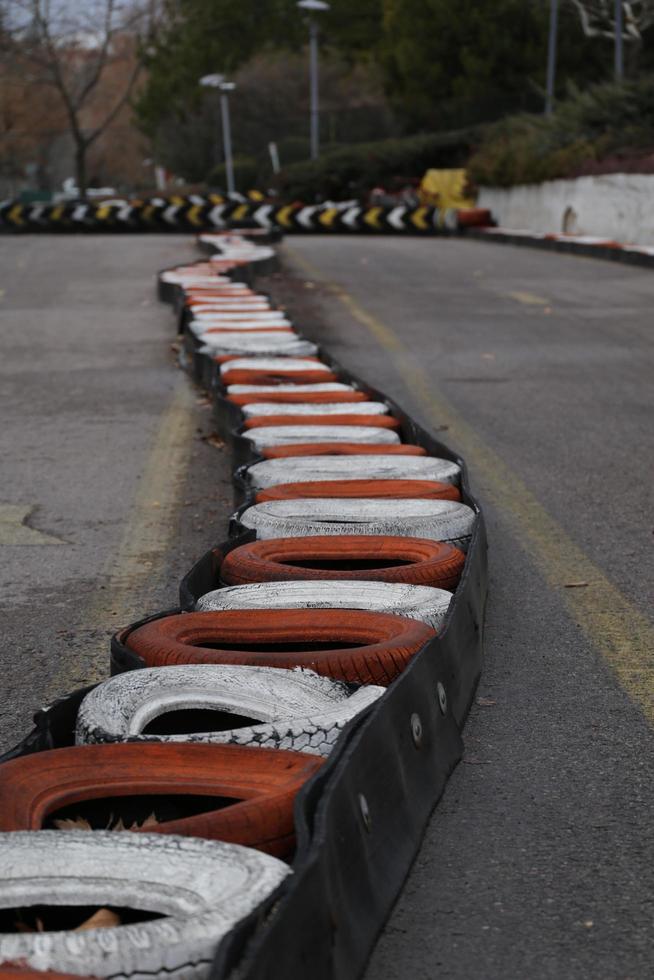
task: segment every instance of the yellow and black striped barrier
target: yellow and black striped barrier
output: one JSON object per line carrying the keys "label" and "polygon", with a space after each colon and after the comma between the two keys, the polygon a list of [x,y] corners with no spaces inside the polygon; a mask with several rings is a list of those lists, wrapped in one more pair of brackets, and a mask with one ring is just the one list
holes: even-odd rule
{"label": "yellow and black striped barrier", "polygon": [[457,231],[462,226],[490,224],[487,212],[400,205],[392,207],[324,204],[315,205],[268,203],[255,196],[231,198],[208,194],[87,202],[80,201],[52,204],[6,201],[0,205],[0,232],[90,232],[205,231],[238,228],[256,228],[287,233],[439,234]]}

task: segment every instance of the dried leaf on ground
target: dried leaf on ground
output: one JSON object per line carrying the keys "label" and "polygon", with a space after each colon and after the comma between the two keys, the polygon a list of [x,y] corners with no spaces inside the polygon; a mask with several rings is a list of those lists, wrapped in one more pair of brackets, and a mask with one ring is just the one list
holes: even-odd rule
{"label": "dried leaf on ground", "polygon": [[205,442],[209,445],[215,448],[219,449],[223,449],[225,446],[225,442],[219,437],[217,433],[210,433],[212,434],[200,436],[201,441]]}
{"label": "dried leaf on ground", "polygon": [[53,821],[56,829],[67,831],[73,831],[78,830],[91,831],[92,827],[89,821],[82,817],[57,819]]}
{"label": "dried leaf on ground", "polygon": [[114,823],[113,813],[107,825],[107,830],[118,832],[130,831],[138,829],[144,829],[159,826],[159,821],[154,812],[144,818],[143,822],[136,821],[130,825],[126,825],[121,817]]}
{"label": "dried leaf on ground", "polygon": [[121,925],[121,920],[118,914],[107,908],[99,908],[96,912],[72,931],[82,931],[103,928],[114,928]]}

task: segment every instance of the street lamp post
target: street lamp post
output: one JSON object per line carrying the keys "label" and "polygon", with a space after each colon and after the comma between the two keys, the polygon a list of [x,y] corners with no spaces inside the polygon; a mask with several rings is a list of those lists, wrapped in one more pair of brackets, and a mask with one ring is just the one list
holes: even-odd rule
{"label": "street lamp post", "polygon": [[545,114],[550,115],[553,110],[556,73],[557,47],[558,5],[558,0],[550,0],[550,11],[547,68]]}
{"label": "street lamp post", "polygon": [[210,74],[202,77],[199,81],[201,86],[218,89],[220,93],[220,98],[222,129],[223,147],[225,164],[227,188],[228,193],[234,193],[235,188],[229,105],[229,93],[236,88],[236,83],[227,81],[222,74]]}
{"label": "street lamp post", "polygon": [[624,71],[623,42],[623,7],[622,0],[615,0],[615,51],[614,55],[615,77],[618,82],[623,81]]}
{"label": "street lamp post", "polygon": [[318,59],[318,37],[319,33],[318,24],[313,14],[328,10],[330,6],[325,0],[299,0],[298,7],[309,12],[310,64],[310,155],[312,160],[318,159],[319,153],[319,82]]}

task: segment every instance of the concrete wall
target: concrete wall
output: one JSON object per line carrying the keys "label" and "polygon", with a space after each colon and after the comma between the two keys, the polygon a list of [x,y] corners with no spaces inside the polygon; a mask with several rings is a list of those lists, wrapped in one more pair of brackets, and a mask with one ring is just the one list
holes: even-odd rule
{"label": "concrete wall", "polygon": [[611,174],[594,177],[583,177],[572,180],[549,181],[538,185],[523,185],[508,189],[481,188],[477,206],[489,208],[500,227],[547,233],[565,233],[608,237],[621,242],[654,245],[654,175],[622,174]]}

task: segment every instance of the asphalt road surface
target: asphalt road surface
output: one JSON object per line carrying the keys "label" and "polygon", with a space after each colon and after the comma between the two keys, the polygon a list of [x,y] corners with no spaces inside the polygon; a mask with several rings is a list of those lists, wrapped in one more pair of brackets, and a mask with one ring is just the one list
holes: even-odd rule
{"label": "asphalt road surface", "polygon": [[[489,523],[491,576],[483,679],[465,731],[466,753],[430,823],[421,852],[370,963],[365,980],[550,980],[643,980],[654,973],[654,707],[651,598],[652,320],[654,273],[615,264],[518,248],[448,239],[346,238],[290,237],[283,248],[288,274],[265,283],[288,307],[303,330],[464,453]],[[184,237],[34,237],[1,239],[3,425],[0,434],[4,474],[0,513],[4,635],[0,663],[5,684],[0,737],[6,746],[28,727],[29,712],[38,702],[106,673],[108,636],[114,626],[175,603],[175,583],[196,557],[222,537],[231,498],[226,455],[205,439],[212,429],[207,407],[172,364],[172,316],[154,300],[153,272],[193,253]]]}
{"label": "asphalt road surface", "polygon": [[189,237],[0,236],[0,375],[2,382],[0,529],[1,677],[0,750],[13,744],[29,729],[33,710],[68,690],[107,676],[109,635],[121,625],[176,604],[178,579],[211,544],[222,539],[232,499],[228,456],[202,439],[212,431],[209,407],[174,365],[175,324],[170,310],[155,299],[156,270],[198,256]]}

